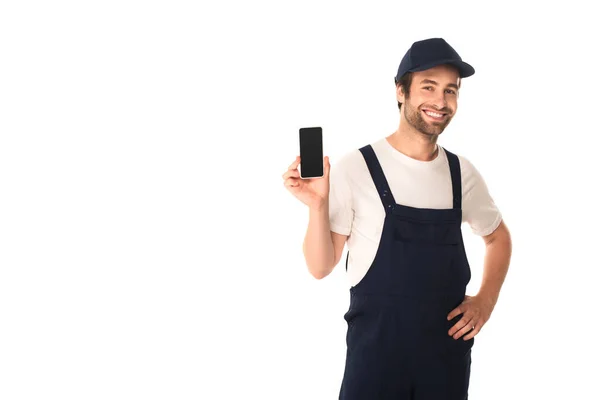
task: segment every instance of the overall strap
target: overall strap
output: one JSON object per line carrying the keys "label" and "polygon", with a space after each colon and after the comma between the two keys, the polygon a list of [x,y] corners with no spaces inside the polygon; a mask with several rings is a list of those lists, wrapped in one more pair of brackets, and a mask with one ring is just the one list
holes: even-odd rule
{"label": "overall strap", "polygon": [[364,158],[384,207],[386,214],[391,213],[396,204],[387,181],[380,164],[371,145],[367,145],[359,149]]}
{"label": "overall strap", "polygon": [[347,272],[348,269],[348,265],[349,251],[347,251],[347,254],[345,268]]}
{"label": "overall strap", "polygon": [[458,157],[454,154],[444,148],[445,153],[446,153],[449,165],[452,183],[453,201],[453,209],[461,209],[462,203],[462,193],[461,174],[460,163]]}

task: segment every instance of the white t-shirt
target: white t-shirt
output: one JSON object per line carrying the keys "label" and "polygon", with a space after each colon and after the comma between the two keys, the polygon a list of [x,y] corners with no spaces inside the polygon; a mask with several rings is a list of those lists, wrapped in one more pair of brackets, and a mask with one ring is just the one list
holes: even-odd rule
{"label": "white t-shirt", "polygon": [[[348,236],[347,247],[349,251],[348,270],[347,276],[352,286],[356,285],[365,275],[373,261],[380,241],[385,215],[385,211],[363,156],[357,148],[343,157],[330,168],[330,194],[329,198],[330,228],[333,232]],[[445,152],[439,146],[436,158],[430,161],[421,161],[408,157],[395,148],[384,138],[371,144],[385,175],[396,202],[410,207],[439,209],[452,208],[452,187],[449,166]],[[498,227],[502,219],[501,213],[495,204],[482,177],[472,164],[462,156],[458,156],[461,169],[463,222],[467,222],[475,235],[484,236],[490,234]],[[345,256],[339,264],[345,264]]]}

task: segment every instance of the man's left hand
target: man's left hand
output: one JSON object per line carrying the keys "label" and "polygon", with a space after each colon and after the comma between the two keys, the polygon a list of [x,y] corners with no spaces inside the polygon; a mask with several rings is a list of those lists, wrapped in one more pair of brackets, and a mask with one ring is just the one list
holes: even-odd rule
{"label": "man's left hand", "polygon": [[467,333],[463,340],[469,340],[478,334],[483,326],[489,319],[493,310],[493,303],[486,298],[477,295],[472,297],[467,295],[463,301],[458,307],[451,311],[447,318],[450,320],[459,315],[463,314],[462,318],[448,331],[449,336],[453,336],[454,339],[458,339]]}

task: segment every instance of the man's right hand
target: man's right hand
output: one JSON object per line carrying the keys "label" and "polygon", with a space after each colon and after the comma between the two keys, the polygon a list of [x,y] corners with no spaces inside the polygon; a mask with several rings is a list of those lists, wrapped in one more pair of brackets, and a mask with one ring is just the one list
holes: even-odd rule
{"label": "man's right hand", "polygon": [[300,158],[298,155],[295,161],[290,165],[288,169],[283,175],[284,184],[287,189],[297,198],[312,209],[321,209],[324,205],[328,204],[329,192],[329,174],[330,166],[328,156],[324,157],[323,164],[324,177],[318,178],[302,179],[298,170],[298,166],[300,163]]}

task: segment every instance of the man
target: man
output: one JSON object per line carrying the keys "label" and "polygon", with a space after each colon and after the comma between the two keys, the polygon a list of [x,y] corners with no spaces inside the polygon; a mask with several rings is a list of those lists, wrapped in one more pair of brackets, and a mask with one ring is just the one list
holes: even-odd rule
{"label": "man", "polygon": [[[395,80],[400,119],[396,132],[372,144],[347,154],[331,172],[328,157],[324,158],[324,178],[303,180],[298,174],[299,156],[282,177],[287,189],[309,207],[309,222],[304,244],[304,254],[310,273],[318,279],[327,276],[340,261],[344,245],[348,245],[347,272],[352,285],[350,307],[345,317],[348,324],[346,366],[340,394],[342,400],[408,399],[425,400],[467,400],[473,340],[488,320],[496,303],[509,266],[511,251],[510,235],[481,175],[466,158],[457,156],[436,144],[437,140],[456,113],[461,80],[475,72],[444,39],[435,38],[414,42],[401,61]],[[482,284],[476,296],[466,296],[466,288],[471,276],[461,233],[461,222],[467,222],[475,234],[482,236],[486,246]]]}

